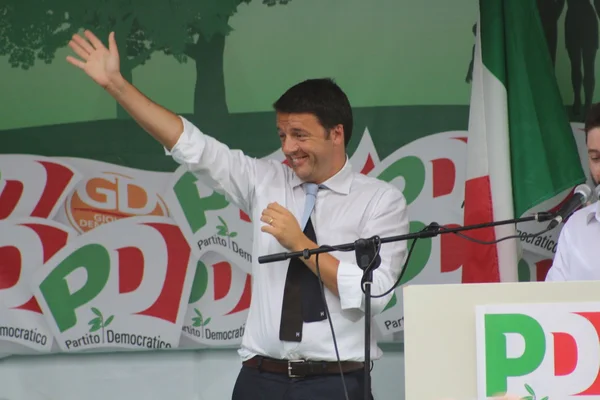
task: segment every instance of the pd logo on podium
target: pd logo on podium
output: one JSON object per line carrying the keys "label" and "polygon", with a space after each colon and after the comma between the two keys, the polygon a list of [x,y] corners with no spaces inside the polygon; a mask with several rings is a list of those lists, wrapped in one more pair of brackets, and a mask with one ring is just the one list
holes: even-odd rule
{"label": "pd logo on podium", "polygon": [[478,307],[476,314],[476,327],[478,398],[485,399],[499,393],[507,393],[521,396],[526,400],[583,399],[600,399],[600,303],[552,303],[550,304],[520,304],[485,306]]}

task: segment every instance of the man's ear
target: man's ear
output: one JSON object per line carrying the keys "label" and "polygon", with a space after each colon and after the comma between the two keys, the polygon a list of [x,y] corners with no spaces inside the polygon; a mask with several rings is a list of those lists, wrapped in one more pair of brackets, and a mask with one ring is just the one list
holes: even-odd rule
{"label": "man's ear", "polygon": [[344,145],[344,129],[342,124],[337,124],[331,131],[331,138],[336,145]]}

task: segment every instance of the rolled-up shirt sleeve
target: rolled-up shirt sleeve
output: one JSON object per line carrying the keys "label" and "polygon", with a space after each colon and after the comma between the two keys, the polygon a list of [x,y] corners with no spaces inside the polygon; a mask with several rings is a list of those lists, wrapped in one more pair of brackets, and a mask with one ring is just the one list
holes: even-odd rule
{"label": "rolled-up shirt sleeve", "polygon": [[[400,191],[393,187],[382,192],[378,200],[373,202],[372,207],[367,210],[368,215],[364,228],[360,234],[360,238],[369,238],[376,235],[382,238],[392,236],[407,234],[409,230],[409,224],[406,200]],[[379,295],[391,289],[397,281],[406,259],[407,249],[406,241],[398,241],[381,244],[379,253],[381,260],[380,266],[373,271],[373,282],[371,288],[372,295]],[[338,291],[342,309],[364,309],[364,294],[361,287],[361,282],[363,275],[363,271],[356,263],[340,262],[337,274]],[[394,290],[384,297],[372,298],[371,302],[372,314],[381,313],[393,296]]]}

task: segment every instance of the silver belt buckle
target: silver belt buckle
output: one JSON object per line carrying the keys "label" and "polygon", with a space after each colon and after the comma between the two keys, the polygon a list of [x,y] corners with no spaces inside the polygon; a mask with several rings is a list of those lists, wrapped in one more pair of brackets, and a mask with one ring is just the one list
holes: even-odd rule
{"label": "silver belt buckle", "polygon": [[297,363],[301,363],[306,361],[304,360],[288,360],[288,377],[291,378],[300,378],[304,376],[302,375],[296,375],[292,374],[292,364]]}

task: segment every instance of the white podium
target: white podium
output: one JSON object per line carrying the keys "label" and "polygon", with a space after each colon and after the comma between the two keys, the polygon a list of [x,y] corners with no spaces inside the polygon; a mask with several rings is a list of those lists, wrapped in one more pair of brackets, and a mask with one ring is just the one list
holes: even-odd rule
{"label": "white podium", "polygon": [[[533,282],[527,283],[469,284],[445,284],[408,286],[403,289],[405,328],[405,400],[432,400],[449,399],[462,400],[487,399],[477,393],[478,377],[485,370],[482,355],[494,353],[477,350],[477,329],[483,331],[482,316],[477,327],[478,306],[486,306],[485,310],[479,309],[480,313],[520,314],[523,309],[526,319],[545,321],[533,326],[543,325],[543,334],[527,345],[519,333],[487,333],[479,337],[480,342],[494,334],[507,342],[495,347],[511,349],[509,357],[526,359],[523,352],[527,352],[528,362],[539,361],[540,370],[548,376],[531,374],[518,386],[537,391],[536,399],[541,400],[548,396],[549,400],[570,399],[574,392],[587,390],[585,400],[600,399],[600,347],[598,338],[600,326],[600,282]],[[547,349],[562,349],[556,352],[539,353],[542,345]],[[504,369],[511,360],[498,362],[498,369]],[[501,329],[521,329],[520,324]]]}

